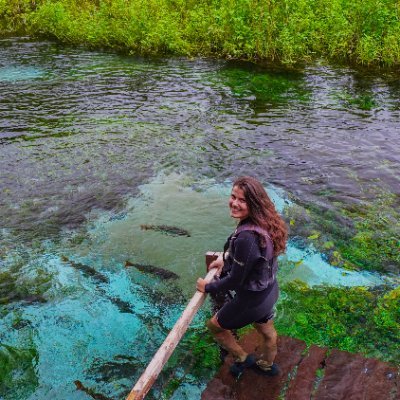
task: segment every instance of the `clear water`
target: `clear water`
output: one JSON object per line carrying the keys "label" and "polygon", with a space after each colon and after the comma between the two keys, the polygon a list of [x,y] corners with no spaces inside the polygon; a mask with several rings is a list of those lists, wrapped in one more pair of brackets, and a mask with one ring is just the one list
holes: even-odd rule
{"label": "clear water", "polygon": [[[193,294],[196,277],[204,275],[204,252],[219,249],[235,225],[227,214],[226,203],[232,179],[239,174],[255,174],[264,182],[279,211],[293,202],[314,203],[333,211],[338,203],[348,205],[371,201],[381,190],[399,196],[399,157],[400,87],[396,74],[362,74],[354,70],[315,65],[300,71],[286,71],[218,61],[169,59],[147,60],[62,47],[50,42],[33,42],[26,39],[0,40],[0,273],[7,273],[22,295],[17,299],[2,302],[0,328],[1,351],[24,366],[14,373],[13,384],[0,390],[3,399],[84,399],[89,395],[75,388],[74,380],[109,398],[123,398],[137,379]],[[345,271],[331,265],[314,248],[291,241],[281,263],[281,281],[300,279],[311,285],[378,286],[397,278],[375,273]],[[207,380],[207,376],[190,379],[175,392],[173,399],[198,398]],[[152,265],[176,273],[180,278],[170,281],[125,265],[125,261]],[[174,236],[140,228],[142,224],[177,226],[188,231],[191,236]],[[15,356],[2,345],[20,349],[35,348],[34,356]],[[204,307],[193,324],[200,328],[204,319]],[[169,380],[162,376],[154,397]],[[28,298],[26,294],[43,296],[39,302]]]}

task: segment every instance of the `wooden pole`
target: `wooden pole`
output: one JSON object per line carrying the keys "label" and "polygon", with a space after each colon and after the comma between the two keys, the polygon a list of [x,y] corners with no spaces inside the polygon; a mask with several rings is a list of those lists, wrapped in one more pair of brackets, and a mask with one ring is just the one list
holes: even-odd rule
{"label": "wooden pole", "polygon": [[[156,353],[144,372],[139,379],[125,400],[142,400],[146,395],[152,386],[166,363],[184,334],[196,313],[203,303],[206,297],[206,293],[196,291],[180,317]],[[206,255],[206,262],[207,267],[211,261],[217,257],[220,253],[214,253],[208,252]],[[217,271],[215,268],[209,271],[204,279],[211,280]]]}

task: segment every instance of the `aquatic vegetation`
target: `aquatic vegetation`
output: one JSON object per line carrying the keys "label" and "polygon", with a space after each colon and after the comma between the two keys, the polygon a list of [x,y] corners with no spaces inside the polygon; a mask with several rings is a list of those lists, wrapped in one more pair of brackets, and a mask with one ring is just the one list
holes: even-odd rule
{"label": "aquatic vegetation", "polygon": [[0,342],[0,397],[3,398],[17,399],[26,398],[34,391],[38,383],[38,379],[35,372],[35,367],[38,357],[37,350],[33,347],[20,348],[8,345]]}
{"label": "aquatic vegetation", "polygon": [[310,94],[305,87],[304,83],[300,76],[296,79],[295,74],[279,73],[275,71],[272,74],[265,71],[249,71],[245,69],[233,68],[223,68],[219,74],[221,79],[227,86],[231,87],[233,94],[238,97],[245,97],[254,96],[257,102],[271,103],[292,101],[294,99],[302,101],[308,100]]}
{"label": "aquatic vegetation", "polygon": [[389,65],[399,64],[400,55],[400,25],[396,0],[390,0],[383,3],[371,0],[350,2],[337,0],[266,2],[255,0],[190,1],[164,0],[153,0],[143,3],[138,0],[84,1],[71,0],[46,1],[14,0],[10,2],[2,0],[0,4],[0,34],[20,32],[54,37],[64,42],[77,44],[81,43],[93,47],[106,47],[143,54],[174,54],[194,56],[201,55],[246,59],[257,61],[264,59],[280,61],[287,64],[302,62],[321,57],[365,64],[379,63]]}
{"label": "aquatic vegetation", "polygon": [[163,279],[176,279],[180,276],[171,271],[164,269],[165,268],[156,267],[152,265],[148,265],[136,263],[131,263],[133,262],[126,261],[125,263],[125,267],[133,267],[137,269],[142,272],[146,273],[159,277]]}
{"label": "aquatic vegetation", "polygon": [[353,352],[362,352],[365,356],[374,357],[396,363],[400,361],[400,352],[398,347],[399,335],[399,313],[400,305],[399,288],[385,293],[385,288],[370,290],[363,288],[341,288],[315,287],[311,288],[301,282],[294,282],[281,287],[283,294],[279,302],[276,323],[279,333],[304,340],[308,343]]}
{"label": "aquatic vegetation", "polygon": [[378,103],[373,93],[362,93],[354,95],[347,93],[343,93],[338,96],[339,101],[343,103],[347,107],[354,107],[358,108],[362,110],[371,110],[377,108]]}
{"label": "aquatic vegetation", "polygon": [[0,305],[8,305],[17,302],[22,302],[26,305],[34,303],[43,303],[47,301],[43,295],[51,286],[51,282],[52,276],[45,271],[39,269],[35,271],[35,276],[33,277],[24,276],[24,277],[19,276],[17,272],[9,271],[0,272]]}
{"label": "aquatic vegetation", "polygon": [[143,367],[142,363],[137,359],[133,357],[122,355],[116,355],[112,360],[108,361],[97,359],[94,360],[88,371],[88,375],[96,381],[99,382],[104,382],[113,383],[122,379],[130,379],[134,376],[137,371]]}
{"label": "aquatic vegetation", "polygon": [[399,336],[400,328],[400,286],[395,289],[390,291],[379,298],[377,305],[377,307],[374,311],[374,319],[375,323],[383,329],[391,331],[395,335]]}
{"label": "aquatic vegetation", "polygon": [[182,236],[191,237],[190,233],[186,230],[178,227],[166,225],[157,225],[145,224],[141,224],[140,227],[143,230],[151,230],[163,233],[164,234],[172,236]]}
{"label": "aquatic vegetation", "polygon": [[376,199],[365,204],[346,206],[339,204],[337,209],[326,210],[314,204],[294,205],[285,208],[284,212],[290,227],[291,237],[310,242],[320,251],[326,255],[331,264],[350,269],[360,269],[391,272],[400,272],[400,215],[396,195],[387,193],[379,195]]}
{"label": "aquatic vegetation", "polygon": [[209,332],[204,328],[190,328],[168,362],[161,376],[161,386],[159,390],[162,399],[169,399],[180,386],[187,382],[207,380],[213,375],[215,370],[221,365],[218,348]]}
{"label": "aquatic vegetation", "polygon": [[361,205],[345,211],[345,214],[353,219],[357,232],[348,243],[341,242],[338,247],[344,259],[348,260],[354,264],[364,268],[394,272],[400,272],[400,210],[398,206],[398,201],[395,195],[383,194],[371,203]]}

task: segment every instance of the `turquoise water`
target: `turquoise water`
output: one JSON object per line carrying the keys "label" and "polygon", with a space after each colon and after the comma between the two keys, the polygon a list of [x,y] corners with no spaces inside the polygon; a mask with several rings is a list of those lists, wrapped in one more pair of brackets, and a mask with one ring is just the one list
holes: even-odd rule
{"label": "turquoise water", "polygon": [[[392,74],[372,76],[348,69],[314,65],[298,72],[216,61],[168,59],[148,60],[61,47],[51,42],[37,42],[24,39],[0,40],[0,218],[0,358],[3,376],[0,399],[84,399],[89,397],[73,383],[79,380],[89,392],[114,399],[124,399],[193,294],[196,278],[205,274],[204,253],[210,250],[218,251],[235,226],[228,213],[227,201],[234,176],[253,173],[261,179],[280,212],[312,203],[344,230],[349,228],[341,218],[341,210],[374,203],[379,192],[399,196],[399,162],[398,139],[400,86]],[[381,272],[346,269],[332,265],[328,256],[306,239],[317,234],[305,231],[303,236],[294,233],[280,262],[281,283],[298,279],[310,285],[381,288],[398,286],[397,264]],[[159,399],[173,377],[185,377],[170,399],[197,399],[215,370],[206,368],[200,373],[191,371],[193,343],[184,342],[177,350],[175,361],[162,373],[150,397]],[[179,236],[160,231],[142,229],[140,225],[166,225],[186,230],[190,236]],[[197,316],[190,331],[203,335],[207,306]],[[167,279],[146,270],[146,264],[175,273],[178,279]],[[362,107],[367,96],[375,96],[372,109]],[[127,261],[145,266],[141,269],[124,266]],[[321,225],[319,235],[328,235],[327,229]]]}
{"label": "turquoise water", "polygon": [[23,80],[29,80],[39,78],[44,75],[43,71],[36,69],[33,67],[28,67],[14,66],[16,67],[0,68],[0,81],[7,82],[11,82]]}

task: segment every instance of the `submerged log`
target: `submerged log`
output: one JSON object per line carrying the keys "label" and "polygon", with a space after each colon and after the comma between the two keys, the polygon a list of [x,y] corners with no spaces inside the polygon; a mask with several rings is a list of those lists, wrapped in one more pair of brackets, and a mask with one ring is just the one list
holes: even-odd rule
{"label": "submerged log", "polygon": [[155,276],[159,277],[163,279],[175,279],[179,278],[179,275],[171,271],[158,267],[151,265],[137,263],[133,263],[129,261],[125,261],[125,267],[134,267],[140,271],[144,273],[148,273]]}
{"label": "submerged log", "polygon": [[[189,303],[161,346],[154,356],[144,372],[141,376],[128,396],[125,400],[142,400],[148,392],[156,380],[162,369],[173,352],[175,348],[186,331],[193,318],[204,301],[206,297],[206,293],[196,291]],[[216,269],[211,269],[204,279],[211,280],[217,271]],[[206,260],[211,260],[211,257],[206,258]]]}
{"label": "submerged log", "polygon": [[160,232],[168,235],[175,236],[182,236],[191,237],[190,233],[186,230],[178,227],[166,225],[159,225],[143,224],[139,227],[143,230],[152,230]]}

